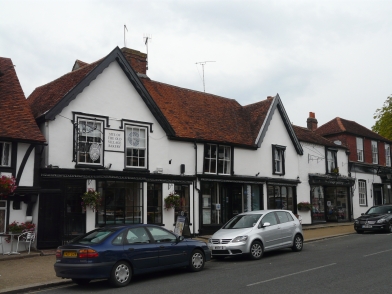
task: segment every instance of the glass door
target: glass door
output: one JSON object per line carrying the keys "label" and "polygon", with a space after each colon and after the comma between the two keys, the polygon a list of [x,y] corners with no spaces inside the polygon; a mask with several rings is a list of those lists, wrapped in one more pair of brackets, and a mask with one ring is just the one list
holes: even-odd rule
{"label": "glass door", "polygon": [[312,206],[312,212],[311,210],[312,216],[312,222],[316,223],[317,222],[324,222],[326,221],[325,214],[324,191],[324,190],[322,186],[311,187],[312,193],[312,198],[311,202]]}

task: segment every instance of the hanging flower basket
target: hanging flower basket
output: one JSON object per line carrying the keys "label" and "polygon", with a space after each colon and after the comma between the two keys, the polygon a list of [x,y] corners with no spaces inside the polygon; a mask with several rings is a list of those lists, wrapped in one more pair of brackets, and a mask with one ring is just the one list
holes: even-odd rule
{"label": "hanging flower basket", "polygon": [[165,198],[164,199],[165,205],[165,209],[168,210],[172,208],[174,208],[180,206],[180,196],[174,192],[172,192]]}
{"label": "hanging flower basket", "polygon": [[15,190],[17,188],[15,179],[12,175],[11,177],[5,176],[1,176],[0,181],[0,199],[6,199],[8,195],[12,194]]}
{"label": "hanging flower basket", "polygon": [[298,202],[297,208],[298,206],[298,210],[303,211],[309,211],[312,207],[312,205],[308,202],[300,202],[299,204]]}
{"label": "hanging flower basket", "polygon": [[89,207],[94,211],[96,211],[98,206],[100,205],[102,199],[100,193],[96,191],[93,189],[89,188],[88,191],[87,191],[81,196],[82,200],[81,204],[83,209],[86,210],[87,207]]}

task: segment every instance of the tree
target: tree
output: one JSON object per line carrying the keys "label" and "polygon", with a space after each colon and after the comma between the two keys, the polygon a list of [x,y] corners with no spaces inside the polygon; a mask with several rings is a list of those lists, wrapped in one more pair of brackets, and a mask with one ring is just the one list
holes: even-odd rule
{"label": "tree", "polygon": [[377,109],[375,113],[373,118],[377,120],[375,124],[372,128],[373,131],[386,138],[390,140],[392,140],[392,95],[390,95],[384,103],[382,108]]}

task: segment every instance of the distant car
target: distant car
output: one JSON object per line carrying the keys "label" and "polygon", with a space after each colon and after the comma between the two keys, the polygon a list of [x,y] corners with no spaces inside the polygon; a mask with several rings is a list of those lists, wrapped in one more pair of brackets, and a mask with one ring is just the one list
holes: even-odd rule
{"label": "distant car", "polygon": [[133,275],[155,271],[181,267],[188,267],[190,271],[199,271],[203,269],[205,262],[211,260],[211,253],[206,243],[198,240],[186,239],[158,226],[138,224],[140,225],[123,225],[102,227],[89,232],[58,248],[56,252],[56,262],[54,266],[56,276],[71,279],[76,283],[80,285],[88,284],[93,279],[108,279],[113,286],[117,287],[126,286],[130,281]]}
{"label": "distant car", "polygon": [[234,217],[230,220],[219,230],[210,237],[208,245],[212,253],[213,258],[220,259],[230,256],[243,255],[248,255],[252,259],[260,259],[264,252],[284,248],[292,248],[293,251],[301,251],[303,247],[303,235],[301,223],[291,211],[283,210],[260,210],[250,212],[242,213]]}
{"label": "distant car", "polygon": [[364,213],[354,221],[354,228],[357,233],[362,233],[365,231],[370,231],[377,232],[382,231],[392,233],[392,205],[382,205],[380,206],[374,206]]}

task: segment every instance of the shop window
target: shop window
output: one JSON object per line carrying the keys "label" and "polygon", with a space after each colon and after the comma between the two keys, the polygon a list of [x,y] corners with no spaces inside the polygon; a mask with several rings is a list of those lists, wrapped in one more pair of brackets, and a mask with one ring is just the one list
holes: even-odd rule
{"label": "shop window", "polygon": [[364,180],[358,180],[358,184],[359,198],[359,205],[363,206],[367,206],[367,198],[366,181]]}
{"label": "shop window", "polygon": [[147,223],[150,224],[162,224],[162,184],[160,183],[148,183],[147,186]]}
{"label": "shop window", "polygon": [[280,186],[268,185],[267,188],[268,205],[268,209],[283,209],[293,211],[293,206],[295,195],[295,187],[289,186]]}
{"label": "shop window", "polygon": [[374,164],[378,164],[378,150],[377,141],[371,141],[372,151],[372,163]]}
{"label": "shop window", "polygon": [[102,147],[103,139],[103,121],[92,119],[77,118],[78,122],[75,137],[76,154],[76,158],[77,164],[84,165],[103,165],[103,145]]}
{"label": "shop window", "polygon": [[285,152],[286,146],[272,145],[273,168],[273,174],[284,175],[285,173]]}
{"label": "shop window", "polygon": [[126,167],[131,168],[147,168],[147,137],[148,131],[147,133],[147,128],[143,127],[131,126],[126,127]]}
{"label": "shop window", "polygon": [[0,233],[4,233],[6,229],[6,219],[7,205],[6,201],[4,201],[0,200]]}
{"label": "shop window", "polygon": [[363,158],[363,138],[358,137],[356,138],[357,152],[357,159],[359,162],[363,162],[364,161]]}
{"label": "shop window", "polygon": [[0,166],[6,166],[6,167],[10,166],[11,158],[11,143],[4,142],[0,142]]}
{"label": "shop window", "polygon": [[181,215],[181,212],[184,212],[184,216],[187,216],[189,219],[190,203],[189,190],[189,186],[187,185],[175,185],[174,188],[175,192],[180,196],[180,205],[179,207],[175,207],[175,222],[176,220],[178,215]]}
{"label": "shop window", "polygon": [[339,171],[337,167],[337,150],[329,149],[327,149],[327,173],[338,173]]}
{"label": "shop window", "polygon": [[204,149],[204,173],[219,174],[230,175],[231,171],[231,147],[227,146],[211,144],[205,144]]}
{"label": "shop window", "polygon": [[102,196],[102,200],[97,212],[97,224],[100,225],[123,224],[136,224],[143,223],[142,213],[143,211],[143,185],[139,182],[131,182],[97,181],[98,189]]}
{"label": "shop window", "polygon": [[385,144],[385,155],[386,159],[385,157],[386,166],[390,167],[391,165],[391,158],[390,145],[386,143]]}

